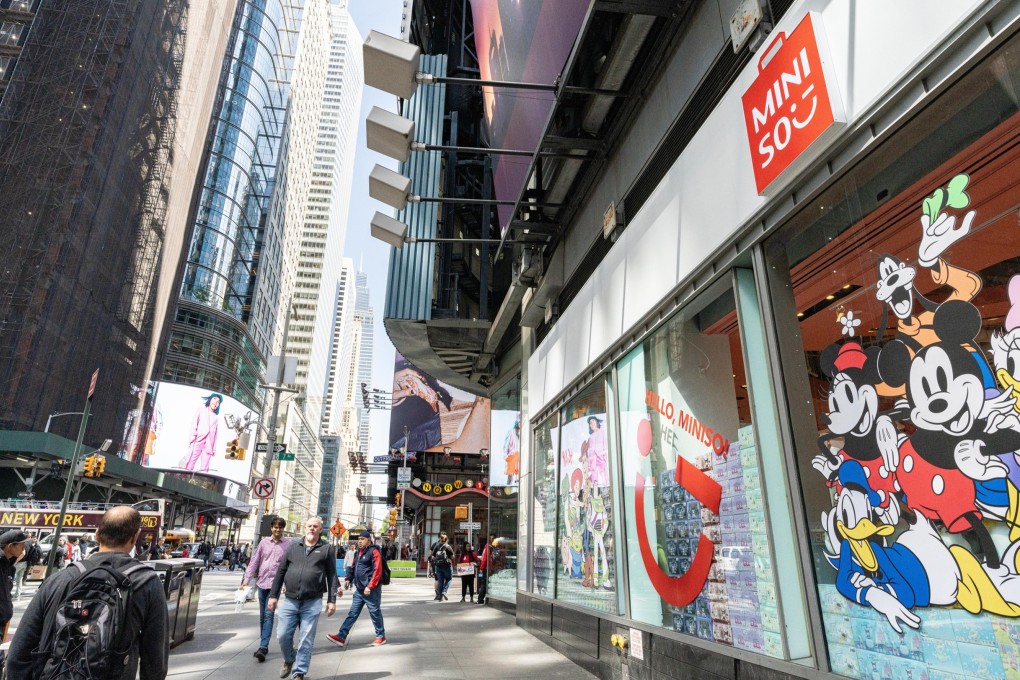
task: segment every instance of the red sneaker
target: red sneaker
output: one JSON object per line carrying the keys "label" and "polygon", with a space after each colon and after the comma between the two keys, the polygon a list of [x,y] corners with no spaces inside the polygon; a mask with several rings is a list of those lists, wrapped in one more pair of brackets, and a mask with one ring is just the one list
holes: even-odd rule
{"label": "red sneaker", "polygon": [[378,646],[382,645],[386,643],[386,639],[383,637],[378,637],[370,644],[373,646]]}
{"label": "red sneaker", "polygon": [[346,643],[346,640],[337,634],[330,634],[326,636],[332,642],[341,647],[345,647]]}

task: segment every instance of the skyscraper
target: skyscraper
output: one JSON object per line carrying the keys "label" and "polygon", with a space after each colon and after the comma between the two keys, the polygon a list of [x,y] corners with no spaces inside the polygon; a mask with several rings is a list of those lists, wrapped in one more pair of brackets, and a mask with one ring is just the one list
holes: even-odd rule
{"label": "skyscraper", "polygon": [[[357,330],[360,336],[357,357],[357,384],[365,383],[369,388],[373,387],[374,329],[374,313],[371,305],[367,274],[360,270],[356,277],[356,303],[354,316]],[[370,425],[369,410],[362,404],[358,405],[358,437],[361,448],[367,454],[370,450]]]}
{"label": "skyscraper", "polygon": [[[2,2],[0,23],[0,212],[4,218],[0,236],[0,428],[43,430],[51,413],[80,409],[93,371],[100,369],[86,444],[112,438],[124,451],[162,346],[159,340],[166,309],[176,295],[174,282],[188,226],[188,216],[236,2],[190,3],[179,0],[128,1],[72,0],[65,2]],[[68,436],[77,430],[78,418],[53,419],[51,430]]]}
{"label": "skyscraper", "polygon": [[[283,313],[280,307],[282,244],[267,239],[266,224],[279,215],[269,213],[270,200],[279,177],[276,170],[290,93],[289,88],[304,0],[245,0],[238,5],[219,87],[217,108],[213,116],[209,156],[200,188],[178,305],[169,338],[163,380],[197,386],[225,394],[256,410],[262,405],[258,386]],[[282,211],[284,206],[276,204],[273,210]],[[256,288],[267,292],[256,297]]]}

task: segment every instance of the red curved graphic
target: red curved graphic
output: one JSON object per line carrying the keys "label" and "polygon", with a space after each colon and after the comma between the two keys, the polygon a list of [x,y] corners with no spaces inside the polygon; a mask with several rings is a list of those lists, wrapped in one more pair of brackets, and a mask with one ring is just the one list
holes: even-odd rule
{"label": "red curved graphic", "polygon": [[[695,600],[704,587],[714,558],[714,544],[703,532],[700,536],[698,546],[688,571],[683,576],[671,577],[662,571],[648,541],[645,518],[645,481],[640,472],[636,474],[635,509],[637,536],[644,567],[653,586],[660,596],[670,605],[679,607],[688,605]],[[707,508],[718,514],[720,505],[722,488],[717,482],[681,457],[677,458],[676,481]]]}

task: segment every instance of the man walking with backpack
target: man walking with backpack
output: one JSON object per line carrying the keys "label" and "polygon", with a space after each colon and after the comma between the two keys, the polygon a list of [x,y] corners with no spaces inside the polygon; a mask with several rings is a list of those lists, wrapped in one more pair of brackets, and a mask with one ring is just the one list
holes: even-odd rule
{"label": "man walking with backpack", "polygon": [[[317,624],[322,608],[322,593],[327,593],[326,616],[334,615],[337,586],[336,561],[334,548],[320,538],[324,523],[320,517],[311,517],[306,524],[306,533],[303,541],[291,543],[280,562],[269,596],[267,607],[270,612],[276,611],[282,587],[286,584],[286,594],[279,608],[279,622],[278,639],[284,659],[280,677],[303,680],[309,668]],[[300,627],[298,650],[294,650],[294,633]]]}
{"label": "man walking with backpack", "polygon": [[376,637],[371,644],[378,646],[386,643],[384,624],[381,609],[381,586],[385,584],[384,571],[384,561],[380,548],[372,543],[371,533],[366,530],[359,534],[357,553],[352,564],[347,570],[345,581],[345,589],[355,586],[352,602],[348,615],[336,635],[327,635],[328,639],[344,648],[350,630],[359,617],[363,607],[367,606],[375,631]]}
{"label": "man walking with backpack", "polygon": [[44,582],[23,615],[8,653],[6,671],[8,677],[29,680],[104,678],[132,680],[140,673],[141,680],[163,680],[167,677],[169,649],[169,618],[161,579],[151,568],[129,556],[141,533],[141,514],[130,506],[117,506],[107,511],[101,519],[96,535],[99,543],[99,551],[86,560],[54,574]]}
{"label": "man walking with backpack", "polygon": [[431,546],[431,560],[436,580],[436,601],[447,599],[446,592],[452,579],[452,558],[454,551],[447,541],[447,536],[446,532],[441,532],[437,541]]}

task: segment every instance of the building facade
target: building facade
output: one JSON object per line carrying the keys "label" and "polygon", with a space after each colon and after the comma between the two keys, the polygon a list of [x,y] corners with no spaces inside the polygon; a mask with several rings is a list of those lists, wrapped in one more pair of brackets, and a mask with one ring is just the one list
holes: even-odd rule
{"label": "building facade", "polygon": [[223,393],[258,411],[263,402],[258,386],[284,316],[286,301],[281,304],[283,243],[267,237],[266,224],[280,219],[284,206],[277,202],[270,213],[270,201],[278,181],[277,168],[290,94],[289,87],[298,42],[303,1],[299,0],[248,0],[238,5],[221,77],[208,158],[200,188],[175,317],[169,335],[163,381],[197,386]]}
{"label": "building facade", "polygon": [[0,164],[0,202],[6,215],[0,245],[6,263],[0,278],[0,384],[4,385],[0,427],[20,430],[51,431],[74,438],[78,417],[48,418],[51,414],[80,410],[94,370],[100,371],[85,444],[113,439],[123,456],[135,446],[136,425],[161,358],[163,321],[176,296],[174,283],[189,227],[188,218],[217,89],[216,85],[236,2],[197,6],[183,2],[82,2],[54,3],[11,1],[0,3],[0,142],[6,152]]}
{"label": "building facade", "polygon": [[[908,3],[879,7],[835,0],[801,0],[767,7],[771,14],[748,42],[729,32],[734,3],[677,3],[679,27],[670,43],[653,40],[666,18],[636,6],[621,20],[596,6],[583,21],[560,83],[592,90],[557,100],[539,148],[563,142],[573,108],[581,129],[606,141],[606,162],[590,173],[584,160],[564,179],[562,160],[539,160],[537,200],[570,199],[576,177],[585,184],[561,222],[542,259],[542,275],[524,294],[520,308],[522,439],[514,604],[518,623],[600,677],[799,678],[1018,677],[1017,459],[1020,431],[1015,405],[1016,362],[1010,362],[1020,319],[1020,287],[1015,232],[1020,195],[1011,164],[1017,137],[1016,60],[1020,50],[1020,8],[1014,3]],[[627,101],[599,102],[609,89],[627,93],[635,75],[611,85],[620,46],[648,78],[641,101],[617,120]],[[613,47],[591,31],[620,20]],[[623,36],[645,24],[644,37],[631,45]],[[591,81],[580,78],[596,60],[602,65]]]}

